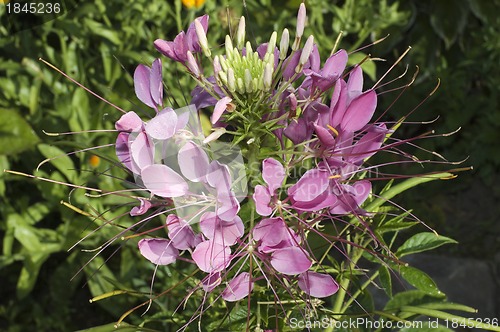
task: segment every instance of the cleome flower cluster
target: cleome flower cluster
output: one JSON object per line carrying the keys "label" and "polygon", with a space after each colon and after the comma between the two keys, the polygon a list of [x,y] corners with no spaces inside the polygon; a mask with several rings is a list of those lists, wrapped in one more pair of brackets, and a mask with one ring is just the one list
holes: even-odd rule
{"label": "cleome flower cluster", "polygon": [[[133,175],[138,186],[146,193],[130,211],[132,217],[152,213],[165,215],[166,238],[142,238],[138,245],[141,254],[155,265],[173,264],[178,258],[192,262],[204,275],[197,289],[209,293],[216,292],[225,301],[237,301],[249,296],[256,285],[269,288],[276,296],[278,286],[292,287],[304,297],[322,298],[335,294],[339,287],[332,274],[313,253],[308,242],[309,234],[317,234],[323,219],[338,220],[345,216],[362,218],[370,214],[361,207],[373,189],[362,164],[383,147],[383,143],[390,131],[384,123],[371,121],[377,105],[377,94],[374,89],[364,89],[362,68],[358,65],[347,67],[348,53],[339,49],[322,63],[313,35],[303,39],[306,10],[302,3],[299,10],[294,40],[286,28],[279,37],[275,31],[267,42],[254,48],[245,38],[245,18],[241,18],[235,37],[226,36],[224,54],[218,54],[208,45],[207,36],[209,19],[207,15],[195,19],[186,32],[180,32],[173,41],[156,40],[153,45],[167,59],[181,63],[198,85],[192,92],[191,105],[175,110],[164,103],[161,59],[156,59],[151,66],[139,65],[133,74],[137,98],[156,113],[146,122],[133,112],[126,113],[116,123],[117,130],[116,153],[119,160]],[[209,113],[212,133],[205,138],[199,119],[200,112]]]}

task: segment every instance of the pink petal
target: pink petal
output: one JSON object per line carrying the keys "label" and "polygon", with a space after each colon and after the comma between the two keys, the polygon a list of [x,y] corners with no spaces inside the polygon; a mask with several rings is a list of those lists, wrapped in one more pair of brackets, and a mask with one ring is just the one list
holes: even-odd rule
{"label": "pink petal", "polygon": [[136,216],[145,214],[149,209],[152,205],[150,201],[146,199],[142,198],[139,198],[140,204],[140,205],[138,208],[137,206],[132,208],[130,212],[131,217],[132,216]]}
{"label": "pink petal", "polygon": [[[336,82],[341,82],[336,84],[335,89],[333,93],[332,99],[332,103],[330,104],[330,108],[332,116],[330,123],[333,127],[337,128],[341,123],[347,109],[347,99],[348,95],[346,86],[346,82],[341,79]],[[337,98],[334,104],[333,101],[334,96]],[[338,94],[338,97],[335,95]]]}
{"label": "pink petal", "polygon": [[215,273],[211,273],[204,278],[201,283],[202,289],[206,292],[210,292],[214,289],[220,284],[222,279],[221,280],[220,272],[213,272]]}
{"label": "pink petal", "polygon": [[145,130],[148,135],[154,139],[163,140],[167,139],[171,137],[175,134],[178,119],[176,113],[170,108],[166,108],[160,112],[146,124]]}
{"label": "pink petal", "polygon": [[126,167],[130,170],[132,171],[133,170],[132,163],[129,141],[129,139],[130,133],[126,132],[121,132],[117,137],[116,143],[115,144],[116,154],[119,161]]}
{"label": "pink petal", "polygon": [[150,81],[150,94],[153,101],[155,105],[163,105],[163,93],[162,70],[161,59],[155,59],[152,64],[151,70]]}
{"label": "pink petal", "polygon": [[135,92],[139,100],[151,108],[155,108],[155,105],[151,96],[150,87],[150,81],[151,69],[145,65],[139,64],[134,72],[134,84]]}
{"label": "pink petal", "polygon": [[178,60],[174,51],[175,45],[173,41],[167,41],[159,39],[155,39],[154,44],[155,48],[164,55],[171,59],[178,61]]}
{"label": "pink petal", "polygon": [[353,132],[361,129],[369,122],[373,115],[375,111],[377,104],[377,93],[373,90],[369,90],[353,100],[350,104],[347,109],[340,125],[341,129],[349,132]]}
{"label": "pink petal", "polygon": [[220,244],[224,246],[230,246],[236,243],[239,238],[244,234],[244,226],[242,220],[237,216],[231,221],[224,221],[219,218],[214,212],[206,212],[201,216],[200,221],[200,230],[208,239],[212,240],[216,243]]}
{"label": "pink petal", "polygon": [[220,271],[225,269],[229,264],[231,260],[231,252],[230,248],[216,243],[210,240],[209,241],[205,241],[198,244],[192,254],[192,258],[200,269],[201,270],[208,273]]}
{"label": "pink petal", "polygon": [[231,188],[231,179],[228,167],[226,165],[222,164],[215,160],[209,164],[208,171],[206,178],[209,185],[221,192],[229,192]]}
{"label": "pink petal", "polygon": [[308,256],[302,248],[298,247],[288,247],[288,248],[277,250],[273,252],[270,262],[274,269],[281,273],[288,275],[294,275],[302,273],[308,270],[312,266],[312,262],[310,260]]}
{"label": "pink petal", "polygon": [[161,197],[177,197],[185,195],[188,191],[188,185],[180,175],[166,165],[157,164],[148,166],[142,170],[141,175],[145,187],[152,193]]}
{"label": "pink petal", "polygon": [[191,181],[196,182],[205,182],[205,176],[208,170],[209,162],[208,156],[204,150],[193,142],[189,141],[179,150],[178,155],[178,161],[180,169],[182,173],[185,177]]}
{"label": "pink petal", "polygon": [[323,193],[328,189],[329,185],[329,177],[330,173],[326,170],[316,168],[309,170],[300,178],[298,182],[288,189],[288,195],[292,197],[296,201],[302,201],[306,202],[310,201],[314,199]]}
{"label": "pink petal", "polygon": [[184,220],[180,218],[174,214],[169,214],[166,219],[166,224],[168,231],[168,235],[172,242],[175,247],[180,250],[186,250],[194,248],[196,246],[195,242],[195,235],[190,225]]}
{"label": "pink petal", "polygon": [[228,104],[233,100],[231,98],[226,96],[217,101],[216,105],[215,105],[213,113],[211,117],[211,123],[213,124],[217,123],[226,109]]}
{"label": "pink petal", "polygon": [[350,72],[349,77],[347,84],[347,89],[350,94],[358,92],[358,94],[362,91],[363,87],[363,75],[361,66],[357,66]]}
{"label": "pink petal", "polygon": [[131,111],[130,111],[121,116],[119,120],[115,123],[115,128],[119,131],[128,131],[126,132],[140,131],[141,128],[143,124],[142,120],[135,112]]}
{"label": "pink petal", "polygon": [[268,158],[263,160],[262,164],[263,169],[262,174],[264,180],[268,185],[269,191],[272,195],[276,189],[280,188],[285,177],[285,170],[282,164],[278,161],[272,158]]}
{"label": "pink petal", "polygon": [[216,211],[218,217],[225,221],[232,221],[236,216],[239,211],[240,207],[239,202],[234,195],[232,191],[227,192],[218,190],[217,195],[217,199],[218,203]]}
{"label": "pink petal", "polygon": [[275,218],[267,218],[263,219],[256,225],[252,231],[252,234],[255,241],[262,241],[262,245],[269,246],[269,247],[274,246],[278,244],[289,237],[288,229],[285,223],[281,217],[277,217]]}
{"label": "pink petal", "polygon": [[298,284],[299,288],[307,294],[314,297],[321,298],[330,296],[334,294],[338,291],[339,287],[337,283],[330,275],[317,273],[317,272],[308,271],[298,276]]}
{"label": "pink petal", "polygon": [[366,200],[369,195],[371,191],[371,185],[370,181],[366,180],[361,181],[357,181],[353,186],[347,185],[343,185],[341,189],[345,192],[339,194],[337,203],[334,207],[330,209],[330,213],[335,214],[364,213],[359,206]]}
{"label": "pink petal", "polygon": [[257,185],[254,192],[253,196],[252,196],[255,203],[257,213],[262,216],[267,216],[271,214],[272,213],[272,209],[269,205],[269,204],[271,200],[271,196],[269,193],[268,188],[265,187],[261,185]]}
{"label": "pink petal", "polygon": [[386,127],[384,124],[380,126],[373,126],[379,129],[377,130],[371,131],[363,135],[359,141],[354,145],[348,160],[354,164],[361,165],[364,160],[370,157],[376,153],[380,148],[385,138],[387,131]]}
{"label": "pink petal", "polygon": [[144,132],[139,132],[130,145],[130,149],[133,162],[138,169],[134,169],[134,172],[138,173],[142,169],[153,164],[154,156],[154,148],[153,144]]}
{"label": "pink petal", "polygon": [[330,76],[340,76],[344,72],[348,59],[348,53],[342,49],[337,52],[328,58],[325,62],[322,72]]}
{"label": "pink petal", "polygon": [[249,293],[249,292],[253,290],[253,282],[250,281],[250,274],[246,272],[242,272],[237,276],[232,279],[228,284],[227,288],[221,293],[223,299],[229,302],[234,302],[242,299],[246,297]]}
{"label": "pink petal", "polygon": [[335,140],[334,133],[330,130],[314,124],[315,131],[320,141],[325,148],[329,148],[335,146]]}
{"label": "pink petal", "polygon": [[138,246],[141,254],[147,259],[153,263],[159,265],[167,265],[173,263],[179,255],[178,249],[174,248],[170,241],[166,239],[143,239],[138,242]]}

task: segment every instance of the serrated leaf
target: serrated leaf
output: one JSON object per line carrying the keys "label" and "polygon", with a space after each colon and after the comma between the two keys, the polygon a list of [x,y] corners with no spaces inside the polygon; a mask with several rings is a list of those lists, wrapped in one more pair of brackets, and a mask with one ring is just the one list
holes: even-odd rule
{"label": "serrated leaf", "polygon": [[416,288],[430,295],[435,296],[445,296],[437,287],[437,286],[430,276],[424,272],[416,268],[409,266],[399,266],[398,269],[401,276],[409,283]]}
{"label": "serrated leaf", "polygon": [[457,241],[447,237],[441,236],[437,234],[430,232],[423,232],[413,236],[401,245],[396,252],[396,257],[402,257],[408,255],[426,251],[434,249],[443,245],[453,243],[457,243]]}
{"label": "serrated leaf", "polygon": [[15,111],[7,109],[0,109],[0,155],[14,155],[30,148],[37,144],[39,140],[30,125]]}

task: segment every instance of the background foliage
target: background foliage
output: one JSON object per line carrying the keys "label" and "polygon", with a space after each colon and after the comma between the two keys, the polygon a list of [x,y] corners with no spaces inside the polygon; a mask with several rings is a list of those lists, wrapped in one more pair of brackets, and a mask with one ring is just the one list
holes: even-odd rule
{"label": "background foliage", "polygon": [[[300,1],[292,0],[286,2],[263,0],[226,2],[208,1],[199,9],[184,7],[180,1],[153,1],[66,1],[67,14],[35,26],[28,17],[12,18],[0,4],[0,166],[55,180],[110,189],[116,188],[119,181],[98,175],[115,159],[112,147],[60,157],[35,169],[42,160],[89,147],[108,144],[114,140],[114,133],[86,133],[70,136],[47,136],[43,132],[76,132],[92,129],[111,129],[120,112],[92,96],[37,60],[40,56],[52,63],[87,87],[124,109],[139,111],[134,94],[131,74],[138,63],[150,64],[158,54],[151,44],[157,38],[171,39],[195,17],[204,13],[210,14],[209,38],[220,42],[241,15],[246,15],[251,36],[267,39],[272,30],[286,27],[295,15]],[[412,88],[399,99],[387,116],[397,119],[408,112],[432,91],[439,76],[442,87],[412,116],[411,121],[427,121],[441,116],[430,126],[441,134],[463,127],[461,131],[453,136],[424,142],[425,147],[455,161],[470,156],[465,164],[475,166],[474,171],[461,175],[460,181],[431,184],[407,194],[402,204],[413,208],[420,217],[440,233],[458,240],[461,244],[450,249],[454,255],[492,258],[500,248],[500,227],[498,223],[500,191],[498,142],[500,134],[500,70],[498,66],[500,55],[500,1],[460,0],[421,1],[311,0],[307,2],[309,18],[306,33],[315,33],[324,59],[330,52],[340,31],[344,33],[340,46],[351,51],[390,34],[384,42],[362,51],[388,61],[368,63],[367,74],[374,79],[381,76],[409,44],[413,49],[390,77],[397,77],[407,64],[411,73],[417,63],[421,72]],[[122,242],[78,272],[96,252],[81,252],[80,249],[93,250],[116,233],[116,229],[105,227],[69,253],[70,247],[102,223],[99,219],[83,216],[62,205],[61,201],[93,211],[111,210],[106,218],[120,217],[127,211],[118,198],[90,199],[83,191],[1,173],[0,178],[0,281],[0,329],[10,331],[36,330],[41,331],[80,329],[113,321],[135,303],[129,295],[115,297],[111,307],[106,300],[89,305],[88,299],[114,288],[116,282],[121,288],[147,292],[152,271],[148,263],[138,258],[134,241]],[[166,73],[165,81],[173,104],[189,97],[190,86],[179,67],[172,66]],[[413,126],[408,135],[424,131],[430,127]],[[120,250],[104,265],[105,261],[115,249]],[[166,275],[175,275],[176,271],[167,269]],[[91,158],[92,154],[99,156],[101,163]],[[419,171],[408,169],[397,173]],[[255,44],[263,41],[255,37]]]}

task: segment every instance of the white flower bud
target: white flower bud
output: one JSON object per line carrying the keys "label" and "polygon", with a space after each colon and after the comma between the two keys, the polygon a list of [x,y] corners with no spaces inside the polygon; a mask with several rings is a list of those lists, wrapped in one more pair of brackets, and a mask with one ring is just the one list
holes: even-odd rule
{"label": "white flower bud", "polygon": [[253,90],[252,77],[249,69],[245,69],[244,78],[245,87],[246,91],[247,92],[251,93]]}
{"label": "white flower bud", "polygon": [[206,34],[202,25],[197,18],[194,22],[195,26],[195,30],[199,41],[200,46],[207,57],[211,57],[211,52],[209,48],[207,39]]}
{"label": "white flower bud", "polygon": [[236,81],[234,71],[232,68],[228,68],[227,74],[228,88],[230,92],[234,92],[236,89]]}
{"label": "white flower bud", "polygon": [[237,32],[236,39],[237,48],[242,49],[245,39],[245,18],[243,15],[240,19]]}
{"label": "white flower bud", "polygon": [[301,3],[299,7],[297,18],[296,34],[296,38],[300,39],[302,36],[304,31],[306,16],[306,8],[304,3]]}
{"label": "white flower bud", "polygon": [[279,58],[280,60],[284,60],[286,57],[288,52],[289,42],[289,33],[288,29],[285,28],[282,33],[281,39],[280,42],[280,47],[279,51],[280,53]]}
{"label": "white flower bud", "polygon": [[265,89],[268,90],[271,88],[272,82],[273,70],[273,66],[269,63],[267,63],[264,70],[263,80],[263,84]]}
{"label": "white flower bud", "polygon": [[276,45],[277,35],[276,31],[274,31],[271,36],[271,37],[267,46],[267,52],[265,53],[270,53],[274,54],[274,52]]}
{"label": "white flower bud", "polygon": [[231,39],[229,35],[226,35],[225,39],[225,43],[226,55],[228,59],[231,59],[232,57],[233,49],[233,45]]}
{"label": "white flower bud", "polygon": [[[300,57],[298,67],[294,70],[298,73],[306,62],[307,62],[312,52],[314,43],[314,38],[311,34],[311,36],[309,36],[305,44]],[[298,70],[299,66],[301,68]]]}

